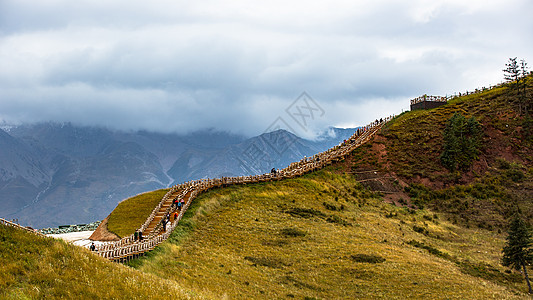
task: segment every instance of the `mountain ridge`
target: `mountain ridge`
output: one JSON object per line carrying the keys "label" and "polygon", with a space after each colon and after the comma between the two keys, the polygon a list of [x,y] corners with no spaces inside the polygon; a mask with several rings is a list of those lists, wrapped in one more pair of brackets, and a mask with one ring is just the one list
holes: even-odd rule
{"label": "mountain ridge", "polygon": [[[153,133],[145,131],[131,132],[110,131],[104,128],[81,127],[68,123],[48,123],[4,127],[0,132],[0,142],[3,146],[0,152],[0,193],[2,204],[0,215],[6,218],[17,219],[23,224],[37,228],[89,222],[103,219],[121,200],[140,193],[169,186],[181,182],[208,177],[249,175],[268,172],[273,167],[281,167],[300,155],[312,155],[339,142],[343,136],[325,135],[322,141],[311,141],[299,138],[285,131],[265,134],[261,136],[290,136],[292,140],[298,141],[299,148],[284,149],[285,153],[277,153],[273,159],[269,155],[276,150],[264,144],[262,149],[266,155],[256,160],[242,155],[246,148],[258,139],[233,134],[206,130],[184,135]],[[346,134],[350,130],[337,130]],[[50,218],[42,218],[43,214]],[[290,155],[295,150],[296,154]]]}

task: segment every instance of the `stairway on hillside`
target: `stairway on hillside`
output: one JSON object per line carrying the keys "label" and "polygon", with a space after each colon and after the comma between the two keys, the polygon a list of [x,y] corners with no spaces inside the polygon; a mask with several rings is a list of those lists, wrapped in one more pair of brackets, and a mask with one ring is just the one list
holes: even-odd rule
{"label": "stairway on hillside", "polygon": [[[159,223],[164,217],[166,213],[168,208],[172,205],[174,199],[180,195],[183,190],[179,190],[172,193],[171,195],[161,207],[145,230],[143,232],[143,237],[147,237],[152,234]],[[192,191],[188,191],[184,196],[185,203],[186,205],[189,201]],[[173,208],[175,209],[169,211],[171,216],[177,208]],[[163,234],[162,230],[159,234]],[[173,221],[173,218],[170,219]],[[167,225],[168,226],[171,224]]]}
{"label": "stairway on hillside", "polygon": [[155,228],[163,218],[164,217],[167,210],[172,204],[173,200],[182,192],[182,190],[178,190],[171,194],[171,195],[161,207],[145,230],[143,232],[143,237],[147,237],[153,232]]}

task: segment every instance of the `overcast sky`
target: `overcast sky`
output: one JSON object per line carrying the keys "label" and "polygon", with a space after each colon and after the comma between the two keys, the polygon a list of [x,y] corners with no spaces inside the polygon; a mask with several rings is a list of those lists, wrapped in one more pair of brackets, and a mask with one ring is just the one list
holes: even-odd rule
{"label": "overcast sky", "polygon": [[300,135],[308,135],[315,130],[328,126],[349,127],[363,125],[372,120],[408,109],[409,99],[423,94],[444,95],[497,83],[503,80],[502,70],[509,57],[523,58],[533,66],[533,0],[376,1],[338,0],[316,1],[242,1],[30,0],[0,0],[0,123],[14,124],[28,122],[53,121],[110,127],[115,129],[187,132],[207,128],[215,128],[255,136],[271,128],[288,127]]}

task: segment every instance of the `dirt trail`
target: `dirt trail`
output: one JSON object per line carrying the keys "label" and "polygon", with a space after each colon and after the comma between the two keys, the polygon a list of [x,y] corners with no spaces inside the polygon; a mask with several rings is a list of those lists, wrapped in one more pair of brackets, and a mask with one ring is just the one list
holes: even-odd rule
{"label": "dirt trail", "polygon": [[89,238],[90,240],[97,241],[116,241],[120,240],[120,237],[113,233],[108,231],[108,230],[107,226],[109,217],[108,215],[101,223]]}

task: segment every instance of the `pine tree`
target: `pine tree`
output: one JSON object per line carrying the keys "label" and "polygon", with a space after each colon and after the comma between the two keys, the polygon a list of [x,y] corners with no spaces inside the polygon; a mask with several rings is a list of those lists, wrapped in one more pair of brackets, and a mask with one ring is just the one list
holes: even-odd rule
{"label": "pine tree", "polygon": [[509,230],[506,244],[502,250],[503,254],[502,265],[510,267],[516,270],[520,270],[522,268],[524,276],[526,280],[530,294],[533,294],[527,271],[527,265],[533,263],[533,250],[531,249],[532,243],[531,235],[524,221],[523,221],[517,213],[511,222]]}
{"label": "pine tree", "polygon": [[517,62],[517,57],[513,58],[509,58],[509,62],[505,64],[506,68],[503,70],[504,74],[504,78],[509,84],[510,89],[516,94],[519,111],[520,115],[524,112],[528,116],[532,100],[527,98],[527,94],[528,70],[527,64],[524,59],[520,60],[520,63]]}
{"label": "pine tree", "polygon": [[455,113],[448,121],[445,128],[444,133],[444,150],[440,157],[442,163],[445,167],[451,171],[455,171],[457,167],[457,157],[460,151],[460,143],[458,135],[456,133],[460,131],[461,123],[460,125],[462,115]]}
{"label": "pine tree", "polygon": [[532,100],[533,96],[528,99],[527,90],[528,79],[527,77],[529,73],[528,71],[527,62],[523,59],[521,60],[520,61],[520,67],[519,71],[520,75],[519,83],[519,94],[520,102],[525,106],[525,110],[526,116],[529,116],[529,110],[533,107],[531,107],[533,99]]}
{"label": "pine tree", "polygon": [[478,159],[478,157],[480,150],[482,135],[482,130],[481,126],[473,116],[468,120],[459,113],[455,113],[448,121],[444,131],[444,140],[443,151],[440,157],[442,165],[453,172],[457,169],[467,170],[470,167],[474,160]]}
{"label": "pine tree", "polygon": [[517,61],[517,57],[513,58],[509,58],[509,63],[505,64],[506,68],[506,69],[503,70],[504,74],[504,79],[510,83],[511,84],[511,88],[516,89],[517,87],[518,80],[520,77],[520,71],[519,66]]}
{"label": "pine tree", "polygon": [[465,144],[463,148],[466,149],[466,154],[468,155],[466,159],[467,164],[463,167],[470,167],[470,161],[479,159],[479,154],[480,150],[479,149],[481,146],[482,130],[481,126],[477,120],[473,116],[467,120],[466,126],[467,128],[464,141]]}

